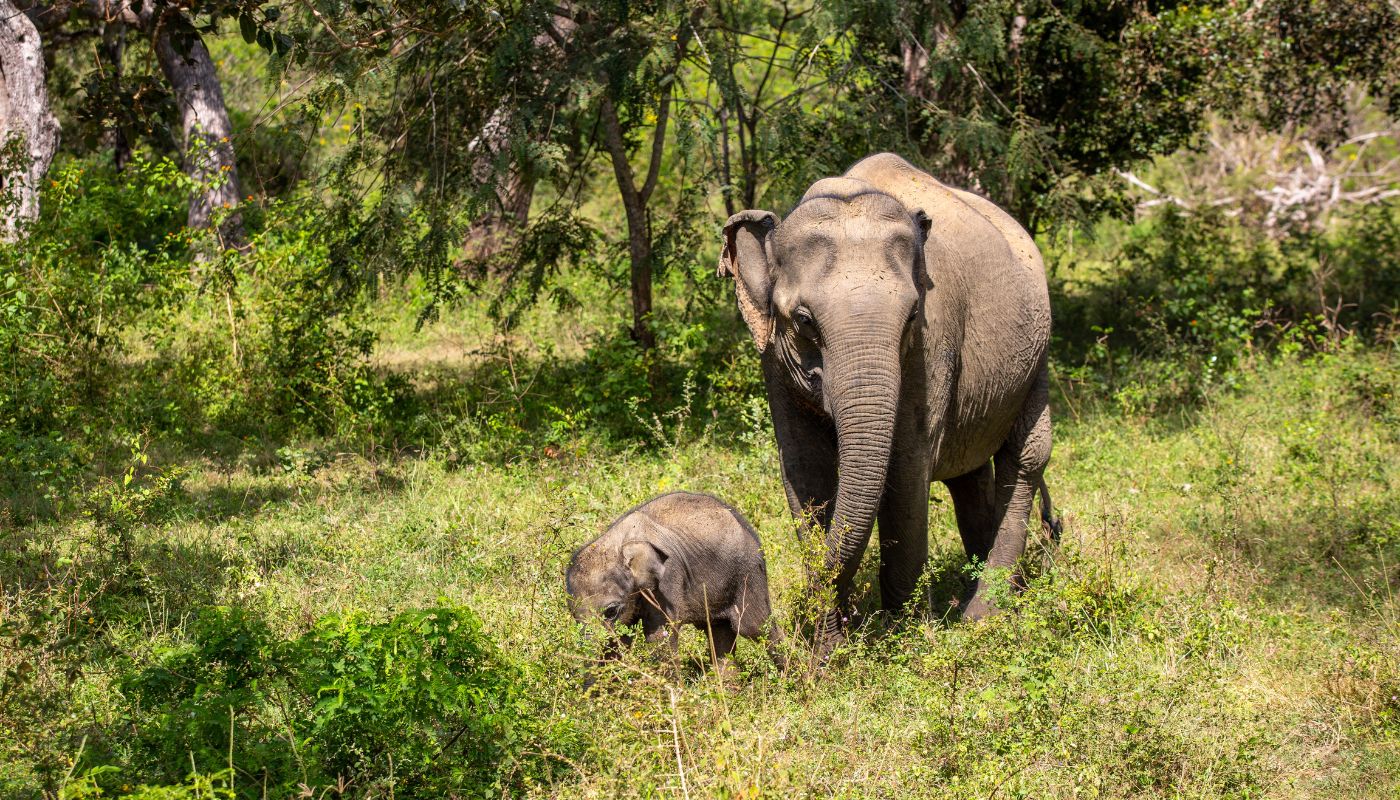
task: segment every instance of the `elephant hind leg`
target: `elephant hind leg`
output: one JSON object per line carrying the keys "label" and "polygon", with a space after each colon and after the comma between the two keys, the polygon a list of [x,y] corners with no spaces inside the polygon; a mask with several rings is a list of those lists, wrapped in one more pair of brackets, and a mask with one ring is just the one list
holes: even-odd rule
{"label": "elephant hind leg", "polygon": [[[1025,551],[1028,524],[1035,492],[1043,487],[1043,472],[1049,460],[1051,449],[1051,423],[1048,399],[1048,373],[1043,367],[1010,434],[994,457],[995,491],[995,535],[986,559],[987,570],[1013,569]],[[996,610],[986,594],[988,579],[985,575],[977,583],[963,613],[964,618],[978,619]]]}
{"label": "elephant hind leg", "polygon": [[996,508],[996,486],[992,462],[989,461],[976,469],[961,476],[944,481],[953,503],[958,529],[968,557],[985,563],[991,550],[995,538],[997,525]]}
{"label": "elephant hind leg", "polygon": [[712,654],[715,660],[716,666],[721,668],[727,658],[734,650],[737,639],[737,632],[728,621],[714,619],[709,622],[709,626],[706,631]]}

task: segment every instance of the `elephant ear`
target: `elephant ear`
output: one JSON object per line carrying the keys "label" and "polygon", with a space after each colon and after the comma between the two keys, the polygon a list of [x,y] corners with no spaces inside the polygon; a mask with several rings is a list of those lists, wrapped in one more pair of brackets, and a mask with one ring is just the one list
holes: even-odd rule
{"label": "elephant ear", "polygon": [[921,243],[926,240],[932,224],[932,220],[924,210],[922,208],[913,210],[911,215],[916,226],[920,233],[921,239]]}
{"label": "elephant ear", "polygon": [[635,580],[635,584],[638,589],[653,589],[657,586],[665,570],[666,555],[652,543],[643,538],[636,538],[623,543],[621,550],[623,562]]}
{"label": "elephant ear", "polygon": [[778,222],[777,216],[768,211],[746,210],[732,216],[724,225],[722,249],[717,272],[719,276],[734,279],[739,310],[753,337],[759,352],[766,350],[772,335],[773,324],[770,303],[772,286],[770,238]]}
{"label": "elephant ear", "polygon": [[926,262],[926,246],[932,225],[931,219],[922,208],[913,210],[911,216],[919,237],[916,252],[916,272],[914,277],[916,284],[922,284],[927,278],[928,272]]}

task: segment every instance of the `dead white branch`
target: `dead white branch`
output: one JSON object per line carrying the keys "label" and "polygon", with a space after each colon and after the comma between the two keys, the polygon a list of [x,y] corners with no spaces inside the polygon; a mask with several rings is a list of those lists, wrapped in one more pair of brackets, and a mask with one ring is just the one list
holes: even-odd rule
{"label": "dead white branch", "polygon": [[[1379,143],[1396,141],[1400,131],[1389,129],[1359,132],[1342,141],[1324,147],[1296,130],[1274,135],[1255,128],[1241,130],[1219,121],[1206,136],[1207,149],[1196,160],[1173,162],[1178,169],[1153,184],[1127,170],[1114,171],[1140,198],[1135,205],[1139,215],[1169,204],[1190,212],[1211,208],[1232,216],[1245,215],[1277,237],[1299,229],[1317,230],[1326,226],[1332,214],[1342,208],[1386,202],[1400,195],[1400,158],[1384,157],[1394,149]],[[1161,185],[1161,180],[1172,184],[1172,191]],[[1369,102],[1358,96],[1355,103]]]}

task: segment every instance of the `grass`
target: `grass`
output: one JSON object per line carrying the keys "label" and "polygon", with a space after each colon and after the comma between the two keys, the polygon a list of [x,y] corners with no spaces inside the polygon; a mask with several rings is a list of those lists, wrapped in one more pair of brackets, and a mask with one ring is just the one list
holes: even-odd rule
{"label": "grass", "polygon": [[[192,615],[208,605],[249,609],[290,640],[330,613],[367,612],[375,620],[433,605],[468,605],[507,657],[525,668],[529,693],[549,722],[574,730],[581,749],[547,754],[564,766],[531,792],[558,797],[1394,797],[1400,790],[1400,367],[1393,351],[1343,347],[1317,357],[1259,358],[1242,369],[1240,388],[1172,418],[1124,416],[1085,400],[1057,404],[1055,455],[1047,477],[1066,523],[1062,546],[1033,552],[1031,588],[1004,614],[978,625],[951,624],[947,606],[967,578],[946,492],[933,488],[928,603],[901,621],[875,613],[874,562],[861,573],[868,621],[824,673],[776,669],[753,643],[740,642],[740,678],[725,683],[705,668],[699,634],[688,635],[678,664],[637,648],[585,694],[580,682],[597,648],[574,628],[564,607],[562,574],[571,550],[639,501],[671,489],[710,491],[741,508],[763,536],[778,612],[789,626],[802,622],[804,552],[785,509],[770,432],[761,421],[739,438],[689,433],[662,419],[654,447],[577,446],[492,463],[453,460],[435,452],[368,458],[311,444],[238,459],[180,455],[182,463],[162,463],[159,444],[131,487],[108,487],[112,508],[4,533],[0,644],[0,793],[25,798],[74,784],[72,759],[124,734],[117,673],[187,639]],[[418,369],[451,339],[438,322],[420,355],[390,347],[387,365]],[[116,565],[103,585],[62,580],[126,547],[137,567]],[[178,485],[151,482],[171,467],[182,471]]]}

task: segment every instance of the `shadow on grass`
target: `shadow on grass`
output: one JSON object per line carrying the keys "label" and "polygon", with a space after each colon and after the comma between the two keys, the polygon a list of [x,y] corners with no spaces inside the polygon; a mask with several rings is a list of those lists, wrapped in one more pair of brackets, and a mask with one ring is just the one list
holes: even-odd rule
{"label": "shadow on grass", "polygon": [[46,531],[17,530],[0,537],[0,548],[7,554],[0,561],[0,579],[12,601],[20,645],[34,646],[81,671],[81,665],[119,654],[129,655],[130,643],[119,645],[109,637],[112,630],[167,630],[198,608],[226,603],[247,562],[233,551],[207,542],[158,540],[124,542],[109,531],[90,529],[79,533]]}
{"label": "shadow on grass", "polygon": [[271,506],[282,503],[298,495],[292,487],[282,484],[261,485],[225,486],[213,486],[197,491],[186,491],[185,498],[178,512],[203,522],[216,523],[231,519],[255,516]]}
{"label": "shadow on grass", "polygon": [[1302,597],[1311,605],[1334,609],[1355,617],[1374,616],[1387,606],[1396,614],[1400,590],[1400,495],[1376,497],[1367,502],[1354,502],[1336,510],[1321,506],[1301,510],[1295,517],[1250,520],[1241,536],[1215,536],[1214,547],[1249,564],[1262,579],[1260,589],[1267,602],[1288,607]]}

